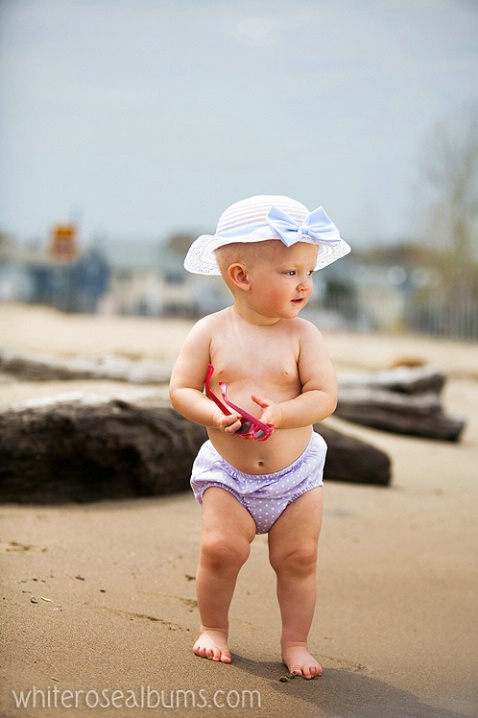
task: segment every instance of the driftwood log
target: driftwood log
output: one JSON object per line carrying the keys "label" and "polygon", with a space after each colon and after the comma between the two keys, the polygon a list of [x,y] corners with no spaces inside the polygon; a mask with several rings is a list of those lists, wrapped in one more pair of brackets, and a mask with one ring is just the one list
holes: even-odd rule
{"label": "driftwood log", "polygon": [[[98,500],[162,495],[189,490],[190,470],[198,449],[206,437],[205,429],[188,421],[167,406],[159,406],[151,399],[138,401],[93,397],[86,395],[80,399],[53,399],[48,401],[23,403],[0,413],[0,502],[40,503],[86,502]],[[324,478],[331,480],[387,485],[391,478],[390,460],[385,453],[366,443],[319,425],[317,429],[324,435],[329,447]]]}
{"label": "driftwood log", "polygon": [[350,436],[322,424],[315,424],[314,429],[322,435],[328,446],[327,456],[324,473],[324,480],[329,480],[356,483],[380,485],[385,486],[391,482],[391,461],[388,454],[369,443]]}
{"label": "driftwood log", "polygon": [[443,409],[440,396],[445,383],[445,376],[432,367],[399,367],[392,370],[365,374],[339,377],[339,399],[336,415],[349,421],[392,432],[439,440],[458,441],[465,425],[464,419],[447,416]]}
{"label": "driftwood log", "polygon": [[[339,402],[336,415],[349,421],[391,432],[441,440],[458,441],[465,424],[462,419],[447,416],[441,405],[440,395],[446,380],[444,374],[430,366],[407,367],[402,366],[389,370],[365,374],[339,375]],[[124,356],[112,355],[96,359],[80,358],[61,358],[45,355],[0,349],[0,370],[23,380],[41,381],[83,379],[103,379],[140,384],[163,384],[168,383],[171,369],[170,363],[139,359],[131,359]]]}
{"label": "driftwood log", "polygon": [[149,384],[168,383],[171,372],[171,362],[163,362],[144,359],[132,359],[119,355],[107,355],[94,359],[83,357],[77,357],[67,358],[38,353],[22,352],[6,349],[0,349],[0,371],[28,381],[81,380],[93,380],[102,379],[127,382],[137,384]]}

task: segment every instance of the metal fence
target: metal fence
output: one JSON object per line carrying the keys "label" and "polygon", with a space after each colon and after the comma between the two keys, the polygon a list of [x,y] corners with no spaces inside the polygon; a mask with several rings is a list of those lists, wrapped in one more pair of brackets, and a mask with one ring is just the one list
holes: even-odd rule
{"label": "metal fence", "polygon": [[403,297],[401,303],[389,306],[386,301],[380,302],[379,297],[372,302],[363,300],[356,296],[328,299],[306,310],[306,316],[323,328],[357,332],[372,332],[393,334],[412,333],[427,336],[467,341],[478,341],[478,300],[458,301],[454,303],[448,303],[442,298],[429,299],[419,301],[411,297]]}
{"label": "metal fence", "polygon": [[463,300],[447,304],[442,298],[425,303],[407,302],[404,314],[404,323],[407,330],[426,335],[445,338],[474,341],[478,340],[478,300]]}

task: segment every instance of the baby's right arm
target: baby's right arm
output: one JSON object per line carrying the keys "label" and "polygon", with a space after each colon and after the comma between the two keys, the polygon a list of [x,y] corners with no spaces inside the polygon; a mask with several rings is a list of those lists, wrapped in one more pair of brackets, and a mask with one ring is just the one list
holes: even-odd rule
{"label": "baby's right arm", "polygon": [[189,333],[182,347],[172,372],[169,388],[169,392],[171,403],[174,409],[193,422],[204,426],[216,428],[227,433],[235,433],[241,426],[239,415],[234,412],[229,415],[224,415],[221,411],[203,392],[205,379],[210,358],[210,346],[211,340],[208,316],[198,322]]}

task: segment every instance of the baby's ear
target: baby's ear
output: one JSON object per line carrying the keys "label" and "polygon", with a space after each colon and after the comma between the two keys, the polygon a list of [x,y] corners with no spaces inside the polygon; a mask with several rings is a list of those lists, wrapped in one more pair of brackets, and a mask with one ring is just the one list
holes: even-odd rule
{"label": "baby's ear", "polygon": [[250,285],[247,273],[245,266],[239,263],[234,263],[229,266],[227,270],[227,274],[230,280],[239,288],[245,291],[249,289]]}

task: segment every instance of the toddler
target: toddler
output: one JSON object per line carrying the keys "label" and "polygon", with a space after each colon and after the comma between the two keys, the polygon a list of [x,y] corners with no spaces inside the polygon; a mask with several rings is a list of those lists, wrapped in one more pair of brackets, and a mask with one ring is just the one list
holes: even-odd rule
{"label": "toddler", "polygon": [[228,614],[238,573],[248,556],[255,534],[268,533],[269,560],[277,576],[277,592],[282,623],[281,656],[289,671],[308,679],[322,675],[322,668],[308,650],[307,640],[315,609],[317,552],[322,513],[322,480],[326,451],[324,439],[313,431],[313,425],[334,412],[337,399],[336,377],[321,334],[314,325],[298,316],[313,292],[312,274],[351,251],[322,208],[310,213],[304,205],[288,197],[263,195],[236,202],[221,215],[215,235],[202,235],[189,247],[184,266],[190,272],[210,275],[221,274],[233,297],[232,305],[197,322],[185,340],[172,373],[170,395],[173,408],[192,421],[207,427],[209,439],[200,449],[192,470],[191,486],[202,508],[201,546],[197,578],[197,596],[201,622],[200,635],[193,648],[195,655],[226,663],[232,662],[228,644]]}

